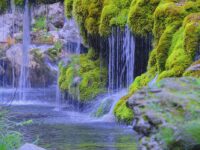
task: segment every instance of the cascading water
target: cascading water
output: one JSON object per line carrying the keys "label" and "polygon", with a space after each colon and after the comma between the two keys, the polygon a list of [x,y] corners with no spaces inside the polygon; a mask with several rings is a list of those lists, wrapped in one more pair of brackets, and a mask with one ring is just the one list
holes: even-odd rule
{"label": "cascading water", "polygon": [[58,68],[57,71],[57,78],[56,91],[56,110],[59,111],[61,110],[61,94],[59,84],[59,77],[60,73]]}
{"label": "cascading water", "polygon": [[125,34],[123,48],[123,53],[124,51],[123,57],[125,57],[126,61],[126,63],[124,67],[126,67],[126,83],[127,89],[132,82],[133,82],[134,78],[134,64],[135,58],[134,60],[135,54],[135,39],[133,35],[131,33],[128,27],[126,27],[125,30]]}
{"label": "cascading water", "polygon": [[22,53],[21,70],[19,82],[19,100],[23,100],[22,101],[26,99],[26,90],[29,86],[29,55],[30,37],[30,25],[29,4],[29,0],[25,0],[24,16],[23,21],[23,40]]}
{"label": "cascading water", "polygon": [[120,99],[122,97],[127,94],[127,90],[130,84],[133,82],[134,78],[134,72],[135,52],[135,38],[132,34],[128,27],[129,26],[126,26],[124,31],[120,30],[120,28],[113,28],[112,30],[112,34],[109,38],[109,65],[108,69],[109,75],[108,73],[109,79],[108,88],[109,94],[107,94],[104,98],[100,98],[98,105],[93,109],[98,111],[98,107],[100,107],[105,103],[109,104],[110,103],[111,103],[110,110],[99,120],[108,121],[114,121],[114,116],[113,114],[114,108],[116,104]]}
{"label": "cascading water", "polygon": [[135,55],[134,57],[135,51],[135,39],[128,27],[125,27],[125,31],[123,32],[118,28],[113,28],[112,30],[112,34],[109,38],[109,86],[108,84],[109,91],[118,90],[122,88],[127,87],[133,82],[134,76],[134,61]]}
{"label": "cascading water", "polygon": [[[66,41],[66,43],[64,45],[64,51],[66,54],[66,58],[64,59],[70,60],[70,58],[72,55],[76,55],[78,57],[77,62],[77,64],[81,63],[79,58],[81,53],[81,40],[82,42],[78,28],[74,20],[72,19],[67,19],[66,18],[64,27],[65,31],[63,36]],[[73,95],[67,95],[67,99],[69,100],[69,104],[72,104],[75,110],[76,109],[78,112],[80,107],[79,105],[80,95],[80,90],[78,84],[75,84],[75,87],[71,88],[69,88],[69,94],[70,93],[72,92],[75,94]],[[74,82],[76,82],[76,79],[79,80],[79,77],[75,76],[74,77]],[[78,66],[73,66],[77,69],[79,69],[79,66],[77,65]],[[65,62],[65,60],[63,60],[61,61]],[[74,90],[72,91],[70,91],[70,90]]]}

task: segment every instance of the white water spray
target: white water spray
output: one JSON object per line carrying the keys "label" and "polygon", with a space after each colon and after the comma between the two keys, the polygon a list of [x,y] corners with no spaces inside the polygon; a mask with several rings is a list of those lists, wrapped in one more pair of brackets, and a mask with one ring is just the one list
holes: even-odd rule
{"label": "white water spray", "polygon": [[23,49],[22,56],[21,71],[20,75],[19,84],[19,100],[23,100],[22,101],[26,99],[26,90],[29,86],[29,52],[30,38],[30,23],[29,6],[29,0],[26,0],[25,3],[24,13],[23,24],[23,42],[22,51]]}
{"label": "white water spray", "polygon": [[123,32],[118,28],[113,28],[112,30],[112,34],[109,38],[109,85],[108,87],[109,91],[110,92],[121,89],[125,87],[128,88],[131,83],[133,82],[134,78],[134,74],[135,46],[135,39],[128,27],[125,27],[125,31]]}

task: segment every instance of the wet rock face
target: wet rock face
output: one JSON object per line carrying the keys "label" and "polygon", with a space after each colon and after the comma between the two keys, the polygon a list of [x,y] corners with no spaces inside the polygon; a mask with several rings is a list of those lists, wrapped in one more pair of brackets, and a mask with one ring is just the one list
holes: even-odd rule
{"label": "wet rock face", "polygon": [[162,127],[169,127],[176,131],[177,121],[183,120],[188,120],[188,116],[192,116],[194,113],[199,115],[199,111],[200,93],[197,91],[200,91],[200,83],[199,79],[188,77],[183,77],[181,78],[168,78],[156,83],[150,87],[146,87],[139,91],[134,94],[127,102],[127,106],[132,109],[134,113],[133,128],[140,136],[141,147],[144,149],[158,149],[162,149],[163,145],[159,138],[155,138],[155,134],[156,136]]}
{"label": "wet rock face", "polygon": [[[62,28],[64,25],[64,8],[62,3],[58,2],[59,3],[56,3],[48,5],[41,5],[34,7],[33,8],[33,15],[35,19],[42,16],[46,17],[47,24],[48,30],[52,31],[53,30],[57,29],[58,28]],[[34,19],[33,23],[34,25],[34,21],[35,21]]]}
{"label": "wet rock face", "polygon": [[11,14],[9,13],[1,15],[0,16],[0,33],[1,37],[0,38],[0,42],[7,42],[8,38],[8,37],[12,36],[13,33],[17,33],[18,32],[22,29],[23,21],[23,14],[20,12],[16,12],[15,14]]}
{"label": "wet rock face", "polygon": [[[30,50],[29,59],[30,57],[28,68],[29,66],[30,74],[30,78],[31,86],[34,87],[42,87],[47,86],[53,84],[54,79],[56,75],[56,74],[45,62],[46,57],[48,57],[45,53],[44,49],[37,49],[37,47],[31,47]],[[7,50],[6,51],[6,55],[4,55],[4,59],[0,60],[0,77],[1,77],[0,81],[3,85],[3,80],[5,81],[4,84],[7,85],[12,85],[17,86],[18,84],[18,80],[20,73],[20,68],[22,61],[22,45],[20,44],[16,44],[12,46]],[[6,79],[3,78],[7,77],[6,78]]]}

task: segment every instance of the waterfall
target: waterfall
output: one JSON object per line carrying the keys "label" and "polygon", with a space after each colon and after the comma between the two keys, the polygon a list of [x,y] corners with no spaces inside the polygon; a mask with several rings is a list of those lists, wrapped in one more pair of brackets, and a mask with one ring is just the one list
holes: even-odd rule
{"label": "waterfall", "polygon": [[11,7],[11,11],[13,15],[15,12],[15,0],[10,0]]}
{"label": "waterfall", "polygon": [[109,61],[108,72],[109,79],[108,88],[111,92],[115,90],[118,90],[122,88],[127,87],[133,82],[134,76],[134,69],[135,43],[135,39],[128,27],[125,27],[125,31],[124,32],[120,30],[121,29],[117,27],[112,29],[112,34],[109,38]]}
{"label": "waterfall", "polygon": [[126,27],[125,30],[125,34],[123,48],[124,56],[126,61],[125,65],[126,69],[126,83],[127,89],[132,82],[133,82],[134,78],[134,66],[135,60],[134,62],[135,57],[134,59],[135,53],[135,39],[128,27]]}
{"label": "waterfall", "polygon": [[21,69],[19,83],[19,98],[20,100],[24,100],[26,99],[25,92],[29,85],[29,53],[30,37],[30,23],[29,6],[29,1],[27,0],[25,2],[24,14],[23,23],[23,36],[22,57]]}
{"label": "waterfall", "polygon": [[[10,4],[11,4],[11,13],[12,13],[13,19],[12,19],[12,34],[14,34],[14,31],[15,31],[15,1],[14,0],[10,0]],[[12,35],[13,36],[13,35]]]}
{"label": "waterfall", "polygon": [[59,84],[59,78],[60,72],[58,68],[57,71],[57,78],[56,91],[56,110],[59,111],[61,110],[61,94]]}

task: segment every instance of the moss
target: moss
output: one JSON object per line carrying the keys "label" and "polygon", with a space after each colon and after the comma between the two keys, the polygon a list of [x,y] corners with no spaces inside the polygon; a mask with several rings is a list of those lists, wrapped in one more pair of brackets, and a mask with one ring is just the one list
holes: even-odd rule
{"label": "moss", "polygon": [[133,111],[129,108],[126,106],[126,102],[128,99],[130,95],[129,95],[122,97],[118,102],[115,107],[114,109],[114,113],[118,120],[118,121],[128,123],[126,124],[130,124],[133,119]]}
{"label": "moss", "polygon": [[35,31],[46,30],[46,17],[44,16],[37,18],[36,19],[33,29]]}
{"label": "moss", "polygon": [[2,13],[6,10],[8,6],[7,5],[7,0],[1,0],[0,3],[0,13]]}
{"label": "moss", "polygon": [[103,36],[108,36],[111,32],[111,27],[113,26],[117,26],[124,27],[126,25],[127,21],[127,17],[129,10],[129,9],[131,2],[130,0],[125,0],[118,2],[120,1],[118,1],[111,0],[104,3],[105,4],[102,11],[101,16],[99,30],[100,35]]}
{"label": "moss", "polygon": [[71,17],[73,16],[76,20],[81,30],[81,33],[86,43],[87,43],[87,36],[88,34],[94,36],[99,35],[103,36],[107,36],[110,34],[112,25],[113,26],[125,26],[125,25],[127,21],[127,15],[128,13],[131,0],[116,1],[114,0],[66,0],[65,2],[65,6],[66,10],[65,13],[67,17]]}
{"label": "moss", "polygon": [[129,26],[133,32],[137,35],[144,36],[148,35],[147,34],[152,32],[154,22],[153,15],[154,12],[160,1],[161,0],[135,0],[134,2],[133,0],[129,11],[128,18],[128,22]]}
{"label": "moss", "polygon": [[115,5],[111,4],[112,5],[108,5],[104,7],[101,15],[100,25],[99,29],[100,35],[103,35],[101,36],[105,35],[105,36],[110,34],[111,32],[110,20],[111,20],[113,16],[117,16],[116,15],[119,11],[119,10]]}
{"label": "moss", "polygon": [[178,77],[183,75],[184,71],[188,68],[190,64],[192,64],[195,54],[196,51],[198,46],[198,42],[200,39],[199,34],[200,36],[200,26],[198,21],[196,20],[197,16],[200,16],[200,14],[198,13],[193,13],[195,14],[190,14],[190,15],[186,17],[183,23],[183,26],[174,34],[173,41],[171,45],[169,57],[167,59],[166,63],[166,67],[165,71],[160,74],[159,78],[161,79],[165,77],[171,77],[176,76]]}
{"label": "moss", "polygon": [[58,41],[54,43],[54,47],[49,49],[48,48],[47,54],[49,55],[52,60],[56,60],[56,57],[57,59],[61,51],[63,46],[61,42],[59,41]]}
{"label": "moss", "polygon": [[24,1],[25,0],[14,0],[16,5],[21,6],[23,5]]}
{"label": "moss", "polygon": [[[82,101],[86,101],[90,100],[95,97],[99,94],[105,91],[105,89],[107,78],[107,70],[105,66],[101,69],[99,68],[100,64],[99,57],[91,48],[88,54],[81,54],[80,58],[76,56],[73,57],[70,64],[66,67],[61,65],[60,69],[60,73],[59,82],[61,89],[78,98],[76,94],[76,90],[78,85],[78,87],[80,95],[80,100]],[[73,81],[75,77],[79,77],[83,80],[77,85],[73,85]]]}
{"label": "moss", "polygon": [[73,0],[65,0],[64,2],[65,10],[65,14],[67,18],[71,18],[72,16],[73,2]]}

